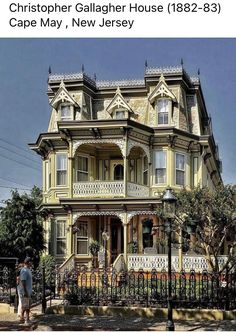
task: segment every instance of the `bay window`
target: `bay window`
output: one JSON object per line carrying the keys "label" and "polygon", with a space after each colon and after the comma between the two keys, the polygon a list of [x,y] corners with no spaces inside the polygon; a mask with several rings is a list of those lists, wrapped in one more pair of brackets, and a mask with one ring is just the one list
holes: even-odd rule
{"label": "bay window", "polygon": [[66,185],[67,183],[67,155],[65,154],[57,154],[56,157],[56,173],[57,185]]}
{"label": "bay window", "polygon": [[165,184],[167,179],[166,178],[166,151],[155,151],[155,183],[158,184]]}
{"label": "bay window", "polygon": [[66,221],[64,220],[57,220],[56,225],[56,254],[61,255],[65,255],[66,253]]}
{"label": "bay window", "polygon": [[186,164],[185,159],[185,155],[178,153],[176,153],[175,158],[175,162],[176,180],[176,185],[179,185],[184,186],[185,184],[185,168]]}

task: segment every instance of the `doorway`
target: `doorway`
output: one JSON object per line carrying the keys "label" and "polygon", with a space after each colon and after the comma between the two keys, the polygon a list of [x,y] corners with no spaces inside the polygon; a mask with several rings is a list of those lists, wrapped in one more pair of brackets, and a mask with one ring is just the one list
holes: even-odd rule
{"label": "doorway", "polygon": [[113,218],[111,220],[111,263],[113,263],[119,254],[124,252],[123,251],[124,246],[123,229],[122,222],[119,220],[121,219]]}

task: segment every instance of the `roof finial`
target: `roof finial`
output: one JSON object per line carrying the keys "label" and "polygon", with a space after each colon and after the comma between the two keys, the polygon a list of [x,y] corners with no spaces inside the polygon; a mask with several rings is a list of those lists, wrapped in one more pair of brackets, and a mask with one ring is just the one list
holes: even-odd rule
{"label": "roof finial", "polygon": [[200,75],[200,68],[198,68],[198,72],[197,73],[199,77]]}
{"label": "roof finial", "polygon": [[48,73],[50,75],[52,71],[51,69],[51,66],[49,64]]}
{"label": "roof finial", "polygon": [[182,57],[181,59],[181,66],[183,70],[184,61]]}
{"label": "roof finial", "polygon": [[145,70],[148,66],[148,62],[146,58],[145,63]]}
{"label": "roof finial", "polygon": [[84,73],[84,64],[82,64],[81,71],[82,69],[82,73]]}
{"label": "roof finial", "polygon": [[98,80],[97,79],[97,76],[95,72],[94,74],[94,81]]}

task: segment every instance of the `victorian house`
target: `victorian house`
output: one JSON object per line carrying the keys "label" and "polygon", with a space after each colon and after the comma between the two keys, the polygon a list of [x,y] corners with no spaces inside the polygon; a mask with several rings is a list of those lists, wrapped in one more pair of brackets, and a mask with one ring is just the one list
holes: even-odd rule
{"label": "victorian house", "polygon": [[164,233],[160,228],[154,235],[151,228],[160,224],[158,213],[161,202],[161,196],[167,185],[177,191],[184,187],[190,190],[195,186],[208,186],[213,189],[221,182],[221,163],[212,131],[211,122],[206,107],[199,77],[190,77],[182,67],[156,68],[146,67],[144,78],[139,80],[99,81],[91,78],[83,72],[74,74],[58,75],[50,74],[48,80],[48,95],[51,112],[48,131],[40,134],[36,142],[29,147],[43,157],[43,203],[41,208],[45,216],[44,226],[48,252],[56,257],[58,263],[65,264],[72,261],[78,265],[91,265],[92,256],[89,250],[89,244],[95,240],[101,244],[100,252],[106,252],[107,265],[117,265],[121,258],[130,267],[157,267],[148,261],[149,254],[155,253],[157,257],[165,254]]}

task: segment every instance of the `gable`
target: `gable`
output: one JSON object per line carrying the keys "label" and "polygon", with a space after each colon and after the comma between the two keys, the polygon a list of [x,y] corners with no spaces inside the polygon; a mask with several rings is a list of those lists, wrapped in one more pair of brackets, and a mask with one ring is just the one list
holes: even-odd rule
{"label": "gable", "polygon": [[62,103],[67,102],[78,107],[79,106],[76,102],[71,96],[68,92],[63,81],[62,80],[58,90],[55,95],[53,99],[51,100],[50,104],[53,108],[57,109],[59,104]]}
{"label": "gable", "polygon": [[163,75],[164,74],[162,74],[157,85],[148,98],[151,104],[157,99],[160,98],[168,98],[174,101],[176,101],[176,97],[175,96],[170,90],[167,84],[166,83],[165,79]]}
{"label": "gable", "polygon": [[131,108],[125,100],[121,93],[120,88],[119,90],[119,86],[116,91],[116,93],[114,97],[108,106],[107,105],[106,111],[111,115],[113,113],[114,109],[121,108],[127,110],[129,112],[134,113]]}

